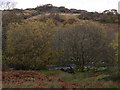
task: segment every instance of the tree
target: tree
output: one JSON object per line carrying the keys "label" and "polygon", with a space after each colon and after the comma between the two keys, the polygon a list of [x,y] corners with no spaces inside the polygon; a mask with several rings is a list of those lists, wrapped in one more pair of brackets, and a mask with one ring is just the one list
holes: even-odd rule
{"label": "tree", "polygon": [[118,32],[116,35],[116,39],[114,40],[113,41],[110,45],[112,46],[115,51],[115,58],[113,64],[114,62],[114,66],[118,64],[119,63],[118,60],[118,52],[119,54],[118,42],[119,38],[118,40]]}
{"label": "tree", "polygon": [[101,16],[100,14],[101,22],[109,23],[113,23],[118,22],[118,15],[117,10],[113,9],[111,10],[105,10]]}
{"label": "tree", "polygon": [[52,33],[54,30],[54,25],[51,20],[48,20],[44,23],[38,21],[32,22],[26,22],[18,24],[19,23],[13,23],[9,24],[9,29],[7,33],[7,37],[8,37],[6,44],[5,54],[7,58],[7,60],[6,62],[8,66],[17,69],[25,69],[23,70],[30,69],[36,69],[34,70],[40,69],[44,69],[47,63],[51,62],[51,56],[52,58],[50,42],[51,42]]}
{"label": "tree", "polygon": [[9,10],[14,8],[16,4],[16,2],[6,1],[0,1],[0,8],[2,9]]}
{"label": "tree", "polygon": [[17,15],[16,13],[9,11],[3,11],[2,16],[2,40],[3,52],[4,52],[6,40],[7,38],[6,34],[8,29],[8,24],[11,23],[20,23],[24,20],[23,19],[21,15]]}
{"label": "tree", "polygon": [[118,14],[116,9],[112,9],[111,12],[114,14]]}
{"label": "tree", "polygon": [[108,44],[105,30],[104,29],[99,23],[96,23],[88,21],[82,21],[78,23],[71,26],[66,26],[68,27],[58,29],[58,30],[55,35],[54,40],[55,38],[53,48],[55,49],[53,50],[60,51],[58,52],[62,55],[58,56],[58,62],[69,64],[67,63],[74,63],[78,66],[77,67],[81,69],[81,71],[84,71],[84,66],[87,65],[93,65],[98,67],[104,64],[101,62],[111,62],[106,60],[108,60],[113,59],[109,56],[111,56],[111,52],[110,54],[109,51],[112,52],[112,48],[107,46],[109,45]]}

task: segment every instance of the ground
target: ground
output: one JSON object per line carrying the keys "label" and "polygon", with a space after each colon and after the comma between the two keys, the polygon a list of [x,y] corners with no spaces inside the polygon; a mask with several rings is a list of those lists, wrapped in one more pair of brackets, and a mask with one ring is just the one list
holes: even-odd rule
{"label": "ground", "polygon": [[17,71],[14,70],[10,71],[5,71],[1,74],[3,74],[3,88],[118,88],[119,84],[119,82],[110,80],[111,79],[107,80],[100,80],[98,79],[104,75],[102,72],[94,73],[82,72],[74,74],[71,74],[63,72],[58,70],[54,71],[23,71],[21,70]]}

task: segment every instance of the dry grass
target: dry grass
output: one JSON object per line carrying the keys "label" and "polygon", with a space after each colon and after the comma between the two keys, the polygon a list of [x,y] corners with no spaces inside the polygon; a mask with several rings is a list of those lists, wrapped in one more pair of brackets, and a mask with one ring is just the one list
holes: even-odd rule
{"label": "dry grass", "polygon": [[[60,18],[66,20],[71,19],[80,20],[76,17],[81,14],[76,14],[66,13],[68,14],[62,13],[58,13],[60,16]],[[46,16],[50,15],[50,13],[43,13],[45,14],[41,14],[34,16],[33,16],[27,19],[28,20],[33,21],[31,20],[37,19],[41,19],[42,17],[43,16],[48,17]]]}

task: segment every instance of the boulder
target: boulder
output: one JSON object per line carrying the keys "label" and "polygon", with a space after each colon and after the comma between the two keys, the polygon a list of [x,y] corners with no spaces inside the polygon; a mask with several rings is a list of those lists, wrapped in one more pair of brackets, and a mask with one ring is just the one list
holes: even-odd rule
{"label": "boulder", "polygon": [[74,74],[75,73],[72,67],[69,68],[71,69],[66,69],[62,68],[59,70],[69,73],[73,73]]}

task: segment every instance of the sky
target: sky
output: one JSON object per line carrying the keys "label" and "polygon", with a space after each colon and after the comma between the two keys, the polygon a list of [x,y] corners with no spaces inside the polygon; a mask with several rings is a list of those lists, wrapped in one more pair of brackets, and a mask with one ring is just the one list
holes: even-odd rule
{"label": "sky", "polygon": [[[55,6],[65,6],[67,8],[72,9],[70,8],[85,10],[90,11],[94,11],[101,12],[105,10],[113,9],[117,9],[118,11],[118,3],[120,0],[3,0],[5,1],[13,1],[17,3],[15,7],[15,8],[24,9],[29,8],[33,8],[37,6],[47,4],[51,4]],[[2,0],[0,0],[1,2]]]}

